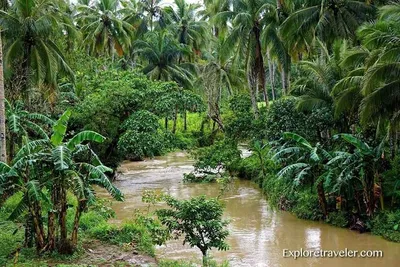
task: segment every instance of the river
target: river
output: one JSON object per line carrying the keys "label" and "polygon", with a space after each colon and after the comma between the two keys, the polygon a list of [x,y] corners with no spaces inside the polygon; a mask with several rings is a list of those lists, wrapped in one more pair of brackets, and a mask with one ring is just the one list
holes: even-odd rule
{"label": "river", "polygon": [[[298,266],[322,266],[326,267],[335,266],[345,267],[366,266],[400,266],[400,244],[389,242],[379,237],[334,227],[323,223],[298,219],[288,212],[277,211],[270,208],[259,188],[250,181],[236,180],[222,198],[225,205],[224,217],[230,220],[229,228],[230,234],[227,240],[231,250],[225,251],[211,251],[212,257],[220,262],[227,260],[231,266],[261,266],[281,267]],[[183,173],[187,173],[193,170],[192,161],[184,152],[175,152],[164,156],[140,162],[126,162],[121,167],[122,174],[114,184],[125,193],[125,202],[113,202],[113,207],[116,212],[116,221],[119,222],[131,218],[135,209],[147,209],[147,204],[142,203],[141,198],[143,190],[159,190],[181,199],[204,194],[213,197],[217,196],[220,191],[218,184],[188,184],[182,182]],[[295,260],[283,257],[283,249],[296,250],[305,249],[342,250],[346,249],[351,250],[383,250],[383,258],[303,258]],[[181,240],[173,240],[168,242],[166,246],[157,247],[156,258],[193,260],[200,263],[201,255],[197,248],[184,247]]]}

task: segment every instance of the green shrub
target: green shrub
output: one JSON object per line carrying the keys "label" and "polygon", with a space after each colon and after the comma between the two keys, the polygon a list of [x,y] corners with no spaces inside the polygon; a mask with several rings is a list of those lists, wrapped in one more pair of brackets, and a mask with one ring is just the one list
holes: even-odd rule
{"label": "green shrub", "polygon": [[156,241],[153,240],[152,235],[147,225],[133,221],[131,222],[125,223],[120,227],[113,225],[109,224],[105,222],[99,224],[93,228],[88,230],[91,237],[113,244],[123,245],[124,244],[130,243],[136,247],[139,251],[146,253],[153,256],[155,251],[154,249],[154,245]]}
{"label": "green shrub", "polygon": [[158,117],[149,111],[141,110],[133,114],[126,120],[122,126],[122,130],[125,131],[120,138],[118,142],[118,148],[121,154],[123,154],[126,159],[135,160],[141,160],[145,157],[152,157],[163,154],[164,149],[163,136],[161,131],[159,131],[160,126],[158,121]]}
{"label": "green shrub", "polygon": [[349,222],[346,213],[342,212],[330,212],[328,215],[327,221],[328,223],[338,227],[344,228],[348,226]]}
{"label": "green shrub", "polygon": [[24,232],[23,227],[20,227],[14,223],[7,221],[0,221],[0,230],[1,228],[0,235],[0,266],[4,266],[10,256],[13,257],[10,254],[16,251],[16,249],[22,246],[24,236]]}
{"label": "green shrub", "polygon": [[323,216],[320,209],[318,202],[318,197],[316,194],[305,191],[303,192],[297,192],[297,197],[296,202],[293,206],[292,210],[291,210],[298,218],[312,220],[318,220],[322,218]]}
{"label": "green shrub", "polygon": [[371,224],[371,230],[373,234],[380,235],[382,236],[389,241],[400,242],[400,211],[398,210],[396,211],[390,211],[382,212],[374,217],[370,224]]}

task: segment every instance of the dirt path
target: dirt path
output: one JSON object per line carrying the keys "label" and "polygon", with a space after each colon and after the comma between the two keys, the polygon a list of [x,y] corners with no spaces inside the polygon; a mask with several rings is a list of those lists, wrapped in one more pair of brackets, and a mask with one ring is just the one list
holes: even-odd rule
{"label": "dirt path", "polygon": [[103,243],[97,240],[91,240],[84,243],[83,248],[85,252],[79,259],[66,262],[48,262],[48,266],[56,266],[66,264],[75,264],[81,266],[99,266],[103,267],[108,266],[112,267],[116,266],[120,267],[131,266],[137,266],[150,267],[157,266],[156,260],[153,257],[139,254],[132,246],[121,247],[116,245],[112,245]]}

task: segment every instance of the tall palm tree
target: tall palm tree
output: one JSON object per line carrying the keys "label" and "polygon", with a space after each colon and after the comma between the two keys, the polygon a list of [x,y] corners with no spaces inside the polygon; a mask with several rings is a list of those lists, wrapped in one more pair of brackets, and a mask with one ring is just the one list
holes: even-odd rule
{"label": "tall palm tree", "polygon": [[310,110],[317,108],[325,107],[329,109],[333,108],[333,102],[332,91],[335,85],[342,77],[342,70],[340,66],[341,59],[347,50],[347,42],[335,42],[332,55],[329,54],[326,47],[322,42],[318,42],[319,46],[320,54],[317,58],[312,61],[304,60],[299,62],[299,66],[302,73],[301,77],[294,82],[291,94],[298,96],[298,108],[305,110]]}
{"label": "tall palm tree", "polygon": [[[45,84],[49,86],[53,89],[57,87],[57,75],[63,73],[73,78],[73,73],[66,61],[63,54],[53,39],[54,35],[71,26],[64,23],[61,18],[65,15],[58,8],[56,2],[48,0],[15,0],[7,11],[0,10],[0,26],[3,31],[3,36],[6,40],[4,61],[5,71],[16,75],[22,82],[22,86],[21,90],[26,99],[29,99],[28,89],[33,85]],[[17,70],[21,70],[19,74]]]}
{"label": "tall palm tree", "polygon": [[139,12],[143,14],[147,14],[146,17],[147,25],[149,25],[150,31],[154,31],[155,28],[154,23],[157,18],[160,23],[160,20],[163,20],[163,10],[160,4],[161,4],[162,0],[139,0],[138,4],[138,8]]}
{"label": "tall palm tree", "polygon": [[7,151],[6,146],[7,148],[6,139],[6,128],[5,124],[6,120],[5,99],[4,85],[3,64],[3,54],[2,49],[3,51],[1,32],[0,33],[0,162],[7,162]]}
{"label": "tall palm tree", "polygon": [[199,53],[201,47],[204,46],[205,42],[207,39],[206,32],[207,34],[207,24],[203,21],[197,21],[197,13],[201,5],[199,4],[189,4],[184,0],[174,0],[175,8],[169,6],[164,9],[168,19],[168,23],[174,33],[177,37],[178,41],[180,44],[189,46],[193,49],[195,53]]}
{"label": "tall palm tree", "polygon": [[282,4],[282,0],[277,0],[276,5],[272,4],[266,4],[265,7],[266,11],[263,16],[263,23],[265,26],[262,33],[262,41],[265,46],[266,53],[266,57],[268,61],[269,73],[270,77],[271,89],[273,97],[275,97],[274,78],[274,61],[278,64],[281,75],[283,95],[289,94],[290,67],[291,65],[291,58],[290,58],[287,46],[285,42],[280,35],[279,29],[283,21],[283,17],[290,12],[286,6]]}
{"label": "tall palm tree", "polygon": [[223,131],[224,127],[220,112],[220,106],[223,96],[232,95],[241,89],[244,89],[245,79],[245,72],[236,66],[238,65],[233,64],[233,58],[232,51],[225,49],[224,44],[223,46],[224,39],[220,36],[218,40],[213,39],[213,44],[211,48],[212,53],[203,55],[207,58],[207,63],[203,68],[199,80],[204,87],[207,96],[208,110],[208,115]]}
{"label": "tall palm tree", "polygon": [[244,58],[251,99],[254,113],[257,118],[258,114],[257,95],[259,90],[263,93],[266,106],[269,106],[268,96],[266,89],[265,68],[261,43],[262,21],[263,12],[267,10],[264,1],[256,0],[239,0],[233,2],[233,9],[229,11],[223,11],[216,16],[218,20],[230,19],[232,24],[232,30],[226,41],[227,49],[231,49],[236,46],[237,51],[236,53]]}
{"label": "tall palm tree", "polygon": [[283,23],[281,29],[281,34],[286,41],[293,57],[298,57],[298,53],[310,52],[313,43],[316,37],[327,44],[329,51],[335,39],[346,39],[355,40],[356,29],[364,22],[374,18],[375,9],[373,5],[366,3],[366,1],[352,0],[310,0],[308,1],[294,1],[295,10]]}
{"label": "tall palm tree", "polygon": [[226,20],[218,20],[217,18],[217,14],[218,14],[225,11],[229,11],[229,8],[232,1],[230,0],[203,0],[203,3],[204,9],[199,11],[199,13],[198,13],[203,21],[208,21],[208,23],[212,25],[212,32],[214,36],[218,38],[220,35],[225,36],[228,31],[228,27],[227,22]]}
{"label": "tall palm tree", "polygon": [[134,52],[141,56],[144,61],[147,65],[143,68],[143,72],[152,79],[156,80],[171,81],[171,80],[176,82],[181,86],[187,88],[191,88],[193,79],[194,79],[193,74],[194,68],[192,64],[188,63],[178,63],[178,58],[183,52],[190,53],[190,51],[183,51],[177,44],[173,37],[167,31],[162,31],[160,32],[151,32],[147,33],[144,40],[139,40],[134,43]]}
{"label": "tall palm tree", "polygon": [[78,5],[77,8],[78,12],[77,16],[78,26],[80,27],[84,37],[83,42],[91,55],[104,55],[113,56],[116,52],[120,57],[131,47],[131,39],[133,32],[133,26],[121,17],[119,7],[120,0],[100,0],[91,5]]}

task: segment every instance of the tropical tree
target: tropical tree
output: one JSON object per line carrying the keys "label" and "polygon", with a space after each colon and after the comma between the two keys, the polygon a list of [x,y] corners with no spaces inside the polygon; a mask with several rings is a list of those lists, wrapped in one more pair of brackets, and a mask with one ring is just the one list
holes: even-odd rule
{"label": "tropical tree", "polygon": [[[365,211],[368,216],[373,216],[376,209],[377,200],[380,199],[381,209],[384,209],[383,195],[382,190],[382,178],[383,164],[385,159],[384,144],[384,140],[377,147],[371,147],[365,142],[350,134],[339,134],[333,138],[344,140],[351,148],[347,151],[336,151],[328,163],[328,165],[332,172],[336,174],[336,181],[334,184],[334,191],[339,192],[343,187],[346,191],[357,190],[361,188],[363,198],[365,205]],[[359,213],[361,213],[361,202],[357,199],[357,208]],[[353,195],[358,193],[353,191]]]}
{"label": "tropical tree", "polygon": [[283,23],[280,30],[283,37],[286,42],[293,57],[297,57],[303,53],[311,52],[312,46],[316,38],[324,42],[330,50],[335,39],[344,39],[355,40],[357,28],[364,22],[374,18],[375,9],[373,5],[368,4],[366,1],[350,0],[339,1],[337,0],[311,0],[309,1],[294,1],[294,10]]}
{"label": "tropical tree", "polygon": [[203,21],[198,21],[196,17],[199,9],[202,6],[199,4],[189,4],[184,0],[174,0],[175,9],[169,6],[164,9],[165,14],[169,21],[169,26],[171,27],[173,34],[177,36],[178,41],[181,45],[185,45],[189,46],[194,50],[195,54],[199,54],[201,48],[205,43],[208,39],[206,34],[207,32],[207,24]]}
{"label": "tropical tree", "polygon": [[229,11],[224,11],[218,14],[218,19],[221,20],[230,19],[232,24],[232,29],[226,41],[226,49],[231,49],[236,46],[236,54],[241,56],[245,59],[244,61],[254,113],[257,118],[258,114],[257,97],[257,92],[261,91],[264,96],[264,100],[267,106],[269,105],[268,96],[266,91],[265,70],[261,41],[261,35],[263,26],[262,21],[263,12],[267,11],[263,1],[245,0],[233,1],[233,9]]}
{"label": "tropical tree", "polygon": [[281,147],[280,147],[272,159],[280,163],[284,163],[283,168],[278,172],[277,177],[284,178],[294,179],[292,183],[296,186],[307,184],[316,185],[320,208],[325,218],[328,213],[327,204],[324,187],[324,180],[328,177],[329,173],[325,165],[331,159],[331,155],[326,151],[320,143],[318,143],[314,146],[301,136],[297,134],[289,132],[283,134],[283,139],[289,141]]}
{"label": "tropical tree", "polygon": [[225,36],[228,31],[228,27],[227,22],[226,20],[218,20],[217,17],[218,14],[225,11],[229,11],[229,8],[232,1],[230,0],[203,0],[203,3],[204,9],[199,11],[198,14],[201,15],[201,19],[208,22],[208,23],[212,25],[212,31],[213,35],[217,38],[221,36]]}
{"label": "tropical tree", "polygon": [[[20,149],[10,166],[2,163],[0,167],[0,190],[9,197],[18,192],[23,192],[23,197],[11,214],[9,219],[15,219],[27,210],[33,222],[38,253],[57,248],[62,253],[72,253],[77,243],[77,237],[79,225],[79,219],[87,204],[95,199],[91,185],[95,184],[106,188],[116,200],[122,200],[122,193],[112,185],[105,173],[112,170],[102,164],[95,153],[91,150],[87,142],[102,142],[105,138],[95,132],[89,131],[80,132],[65,141],[65,136],[67,132],[67,122],[72,112],[66,111],[53,126],[53,134],[49,137],[29,142]],[[66,195],[67,191],[74,192],[78,202],[76,209],[74,225],[70,241],[67,237],[67,227],[66,223],[67,209],[67,200]],[[52,206],[48,211],[47,236],[44,231],[42,208],[45,204]],[[56,217],[58,220],[59,231],[56,231],[57,227]]]}
{"label": "tropical tree", "polygon": [[6,115],[5,110],[5,97],[4,84],[3,63],[3,51],[1,31],[0,33],[0,162],[7,162],[6,139],[6,132],[5,119]]}
{"label": "tropical tree", "polygon": [[81,29],[82,33],[84,37],[83,42],[89,53],[93,55],[100,55],[113,56],[116,52],[120,57],[131,47],[131,38],[134,30],[133,26],[122,18],[121,11],[119,7],[120,0],[100,0],[91,5],[78,5],[77,8],[78,12],[77,17],[78,25]]}
{"label": "tropical tree", "polygon": [[154,23],[157,18],[159,21],[164,19],[163,18],[163,10],[160,4],[161,4],[161,0],[139,0],[138,5],[138,7],[139,13],[146,14],[145,16],[146,24],[150,26],[150,31],[151,31],[155,30]]}
{"label": "tropical tree", "polygon": [[6,124],[8,132],[9,144],[9,149],[8,154],[11,161],[15,154],[15,150],[17,146],[22,145],[23,137],[27,138],[33,136],[42,138],[46,138],[47,134],[43,126],[52,126],[54,123],[54,121],[48,117],[42,114],[38,113],[32,113],[25,110],[23,103],[19,101],[12,105],[9,101],[5,100],[6,108]]}
{"label": "tropical tree", "polygon": [[365,125],[372,122],[378,125],[384,125],[385,121],[389,122],[393,130],[398,128],[400,107],[398,103],[399,97],[398,89],[400,85],[400,69],[399,65],[400,61],[398,54],[400,47],[400,34],[399,19],[394,14],[400,15],[399,3],[388,6],[386,6],[380,10],[380,19],[374,24],[368,24],[360,28],[359,33],[361,39],[364,46],[371,51],[373,58],[367,66],[362,85],[362,93],[364,97],[361,103],[360,112],[360,116],[361,122]]}
{"label": "tropical tree", "polygon": [[268,62],[269,76],[271,87],[272,95],[274,99],[276,98],[275,85],[275,62],[277,63],[281,76],[282,90],[282,94],[285,95],[289,93],[289,88],[291,60],[286,43],[282,38],[279,31],[281,24],[286,16],[290,11],[287,5],[283,5],[281,0],[277,0],[275,5],[271,3],[265,4],[265,9],[267,10],[263,15],[263,23],[265,26],[263,29],[261,38],[266,50],[266,57]]}
{"label": "tropical tree", "polygon": [[62,52],[54,41],[55,34],[72,27],[64,22],[68,21],[62,19],[65,15],[57,8],[57,2],[46,0],[17,0],[12,2],[12,6],[6,11],[0,10],[0,26],[3,30],[2,34],[6,41],[4,48],[5,52],[4,63],[6,73],[16,76],[21,83],[21,88],[17,88],[11,92],[11,99],[17,99],[21,92],[27,101],[31,95],[29,92],[30,87],[34,85],[43,85],[42,88],[48,90],[50,99],[54,99],[54,90],[57,86],[57,78],[58,74],[65,74],[73,79],[73,73],[66,61]]}
{"label": "tropical tree", "polygon": [[223,205],[216,199],[208,199],[204,196],[197,197],[187,200],[178,200],[168,196],[166,197],[166,203],[171,208],[157,210],[156,212],[161,221],[177,238],[183,235],[184,237],[184,244],[187,243],[192,247],[197,247],[202,252],[203,258],[203,266],[208,266],[207,259],[208,250],[215,248],[219,250],[227,250],[228,246],[225,240],[229,233],[226,229],[228,222],[222,219],[223,211]]}
{"label": "tropical tree", "polygon": [[304,110],[311,110],[317,108],[325,107],[331,109],[333,106],[333,102],[332,91],[337,82],[341,79],[343,75],[340,63],[343,55],[347,49],[347,42],[335,42],[333,46],[333,53],[330,55],[326,47],[323,43],[319,42],[320,53],[317,58],[311,61],[307,60],[300,61],[298,64],[303,75],[292,84],[291,94],[298,96],[298,108]]}
{"label": "tropical tree", "polygon": [[207,60],[207,64],[202,69],[199,79],[204,88],[205,93],[207,97],[208,111],[208,115],[219,127],[222,131],[224,127],[220,112],[221,103],[223,96],[230,96],[240,91],[245,83],[245,73],[235,64],[233,64],[233,58],[232,51],[225,49],[222,37],[218,40],[213,39],[213,41],[211,48],[213,52],[205,54]]}
{"label": "tropical tree", "polygon": [[183,51],[169,33],[165,31],[159,32],[151,32],[147,33],[144,40],[139,40],[134,43],[135,52],[142,57],[147,64],[142,71],[152,79],[166,81],[174,81],[183,87],[190,88],[192,85],[194,66],[189,63],[178,63],[178,58]]}

